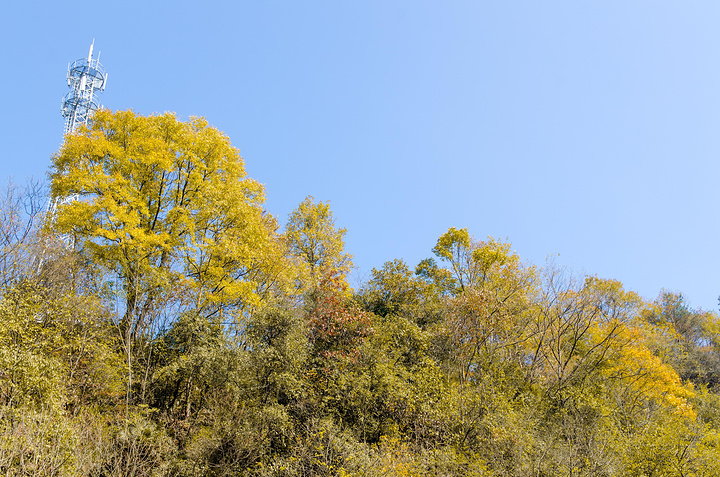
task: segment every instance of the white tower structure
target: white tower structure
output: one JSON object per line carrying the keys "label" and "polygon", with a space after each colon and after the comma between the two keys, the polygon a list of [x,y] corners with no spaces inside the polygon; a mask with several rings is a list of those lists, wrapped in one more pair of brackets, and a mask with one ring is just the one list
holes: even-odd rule
{"label": "white tower structure", "polygon": [[[99,61],[99,54],[97,59],[93,58],[94,39],[91,44],[87,58],[81,58],[68,65],[67,82],[70,91],[63,97],[61,108],[62,115],[65,119],[64,136],[75,131],[78,126],[86,125],[93,113],[101,107],[97,94],[104,91],[107,75],[104,68]],[[54,220],[57,207],[80,199],[76,193],[69,196],[50,198],[47,209],[47,218],[52,224]],[[65,248],[72,248],[73,240],[70,235],[56,235],[55,239],[64,244]],[[39,258],[38,271],[44,262],[44,257]]]}
{"label": "white tower structure", "polygon": [[97,59],[92,59],[94,43],[94,39],[89,50],[88,57],[79,59],[68,65],[67,82],[70,91],[62,99],[62,115],[65,119],[64,135],[72,132],[81,124],[86,124],[92,113],[101,107],[96,93],[104,91],[107,75],[104,68],[99,61],[99,54]]}

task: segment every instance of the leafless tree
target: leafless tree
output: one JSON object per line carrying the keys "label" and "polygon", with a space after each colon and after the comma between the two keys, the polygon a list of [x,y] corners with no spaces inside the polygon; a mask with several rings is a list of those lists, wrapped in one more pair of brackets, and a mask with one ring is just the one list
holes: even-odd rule
{"label": "leafless tree", "polygon": [[9,180],[0,195],[0,289],[4,290],[16,283],[21,279],[38,273],[38,257],[41,247],[41,239],[39,234],[44,216],[45,193],[42,184],[32,179],[24,186],[20,186]]}

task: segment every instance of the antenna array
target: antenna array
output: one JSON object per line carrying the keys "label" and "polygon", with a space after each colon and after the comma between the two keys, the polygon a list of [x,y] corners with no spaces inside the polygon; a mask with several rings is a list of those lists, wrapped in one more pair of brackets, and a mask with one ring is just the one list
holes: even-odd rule
{"label": "antenna array", "polygon": [[99,54],[97,59],[92,59],[94,40],[89,49],[88,57],[79,59],[68,65],[67,82],[70,91],[62,99],[62,115],[65,119],[64,136],[72,132],[80,125],[86,125],[88,120],[92,113],[101,107],[96,93],[104,91],[107,75],[104,68],[99,61]]}
{"label": "antenna array", "polygon": [[[64,136],[75,131],[78,126],[87,124],[89,119],[95,111],[102,107],[96,94],[105,90],[107,75],[104,68],[100,63],[99,58],[93,59],[94,39],[86,58],[79,59],[68,65],[67,82],[70,91],[63,97],[61,109],[62,115],[65,119]],[[63,197],[50,197],[47,208],[46,219],[50,223],[54,223],[57,207],[68,204],[80,199],[76,193]],[[61,243],[65,249],[72,248],[74,241],[72,236],[68,234],[54,235],[55,241]],[[42,268],[48,252],[46,248],[38,259],[38,271]]]}

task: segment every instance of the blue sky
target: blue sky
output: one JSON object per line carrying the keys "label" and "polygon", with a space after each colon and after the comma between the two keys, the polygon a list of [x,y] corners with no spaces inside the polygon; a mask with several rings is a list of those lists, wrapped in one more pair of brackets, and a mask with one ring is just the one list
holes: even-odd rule
{"label": "blue sky", "polygon": [[60,112],[67,63],[86,56],[92,39],[109,76],[102,103],[110,109],[132,109],[141,114],[174,110],[180,117],[203,116],[228,135],[244,156],[249,175],[267,186],[267,209],[282,221],[308,195],[330,202],[339,225],[347,228],[347,250],[354,255],[357,281],[387,260],[403,258],[412,266],[430,255],[438,236],[451,227],[467,227],[473,236],[507,238],[525,261],[543,266],[547,255],[579,272],[617,279],[650,300],[664,288],[684,293],[692,306],[716,310],[720,284],[718,193],[720,145],[720,3],[693,1],[346,1],[173,1],[35,2],[6,1],[0,21],[4,115],[0,115],[0,178],[45,178],[51,155],[60,145],[63,122]]}

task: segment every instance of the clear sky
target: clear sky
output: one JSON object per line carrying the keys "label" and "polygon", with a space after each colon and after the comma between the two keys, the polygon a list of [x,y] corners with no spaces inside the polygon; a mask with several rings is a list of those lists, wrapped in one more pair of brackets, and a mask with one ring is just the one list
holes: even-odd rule
{"label": "clear sky", "polygon": [[117,1],[75,2],[5,1],[0,18],[0,44],[2,48],[0,178],[45,178],[52,153],[59,147],[63,125],[60,108],[68,62],[86,56],[92,39],[109,76],[102,103],[110,109],[133,109],[141,115],[174,110],[180,117],[203,116],[228,135],[244,156],[249,175],[267,186],[267,209],[283,221],[308,194],[330,203],[339,225],[347,228],[347,250],[353,254],[359,280],[391,258],[403,258],[411,266],[429,256],[438,236],[451,227],[467,227],[473,236],[507,238],[524,261],[544,265],[547,255],[579,272],[617,279],[650,300],[664,288],[684,293],[693,307],[716,309],[720,287],[718,188],[720,173],[720,1],[483,1],[423,0],[317,1]]}

